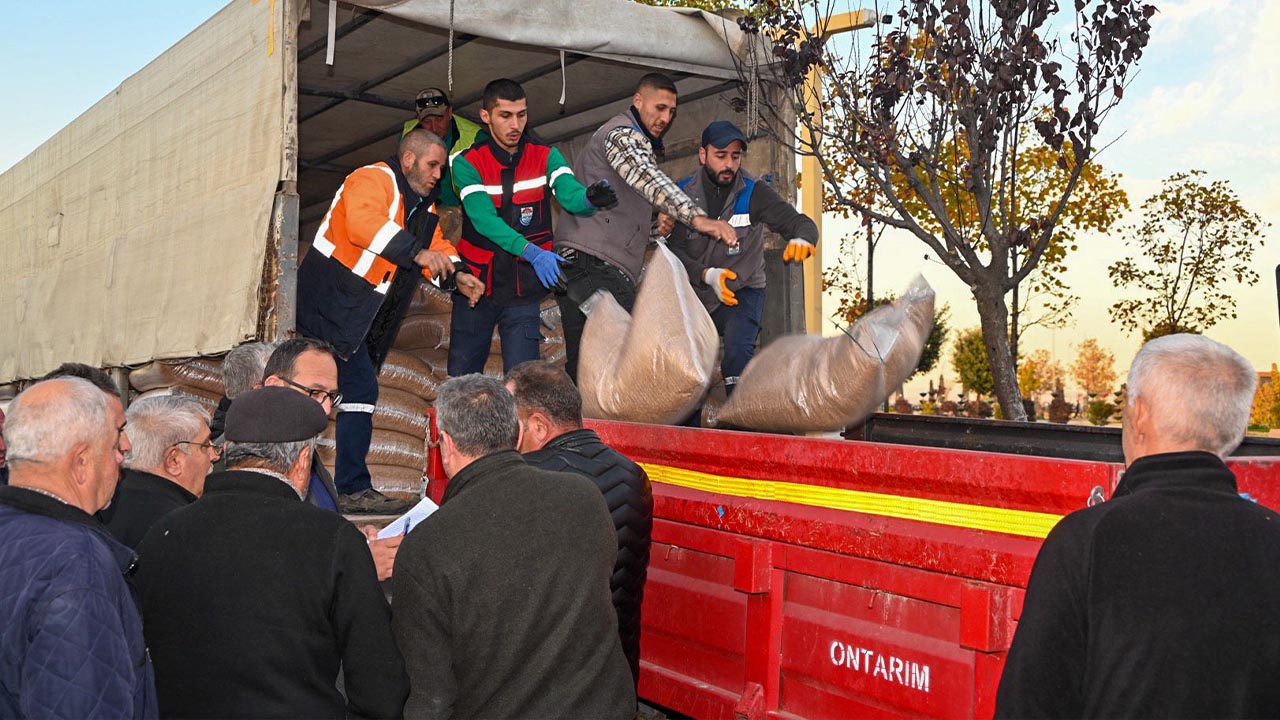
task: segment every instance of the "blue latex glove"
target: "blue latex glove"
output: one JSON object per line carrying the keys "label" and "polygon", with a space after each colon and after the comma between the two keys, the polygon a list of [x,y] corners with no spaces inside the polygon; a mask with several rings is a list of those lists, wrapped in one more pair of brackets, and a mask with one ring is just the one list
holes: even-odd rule
{"label": "blue latex glove", "polygon": [[559,265],[566,260],[557,254],[543,250],[529,242],[521,253],[521,258],[532,264],[541,283],[547,288],[555,286],[561,279],[561,273]]}

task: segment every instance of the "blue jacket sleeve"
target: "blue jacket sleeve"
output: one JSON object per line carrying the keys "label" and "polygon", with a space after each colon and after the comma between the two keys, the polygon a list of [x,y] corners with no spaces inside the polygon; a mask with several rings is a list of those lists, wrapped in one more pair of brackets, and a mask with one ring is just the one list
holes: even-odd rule
{"label": "blue jacket sleeve", "polygon": [[137,673],[150,671],[147,665],[135,666],[117,605],[101,591],[93,588],[79,588],[65,591],[51,599],[36,619],[30,644],[22,660],[23,692],[21,698],[22,715],[26,717],[137,717],[143,709],[133,707]]}

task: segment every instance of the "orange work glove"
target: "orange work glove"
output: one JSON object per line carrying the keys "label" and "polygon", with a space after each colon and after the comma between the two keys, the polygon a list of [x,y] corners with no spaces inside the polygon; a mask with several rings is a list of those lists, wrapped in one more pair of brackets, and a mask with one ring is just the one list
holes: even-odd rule
{"label": "orange work glove", "polygon": [[783,258],[784,262],[793,263],[805,262],[814,252],[814,245],[806,240],[796,238],[789,241],[784,251]]}
{"label": "orange work glove", "polygon": [[718,292],[721,303],[730,307],[738,305],[734,292],[727,287],[727,281],[738,279],[734,271],[723,268],[707,268],[703,274],[703,281]]}

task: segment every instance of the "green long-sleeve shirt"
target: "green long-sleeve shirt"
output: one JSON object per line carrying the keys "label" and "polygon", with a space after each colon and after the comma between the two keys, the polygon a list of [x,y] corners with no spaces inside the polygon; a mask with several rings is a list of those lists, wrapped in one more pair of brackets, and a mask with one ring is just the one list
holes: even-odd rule
{"label": "green long-sleeve shirt", "polygon": [[[513,255],[519,256],[524,250],[528,243],[525,237],[501,218],[487,190],[478,170],[462,155],[456,155],[451,162],[451,173],[465,212],[475,229],[495,244]],[[545,176],[554,196],[564,210],[575,215],[590,215],[597,209],[586,199],[586,189],[576,178],[559,150],[551,148],[548,153]]]}

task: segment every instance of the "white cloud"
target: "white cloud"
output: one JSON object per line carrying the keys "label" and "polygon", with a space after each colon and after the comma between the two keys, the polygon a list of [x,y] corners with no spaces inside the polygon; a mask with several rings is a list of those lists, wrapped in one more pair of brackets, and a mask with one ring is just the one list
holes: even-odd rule
{"label": "white cloud", "polygon": [[1231,12],[1231,0],[1185,0],[1181,2],[1158,3],[1158,13],[1156,17],[1156,23],[1164,41],[1180,41],[1196,30],[1196,24]]}

